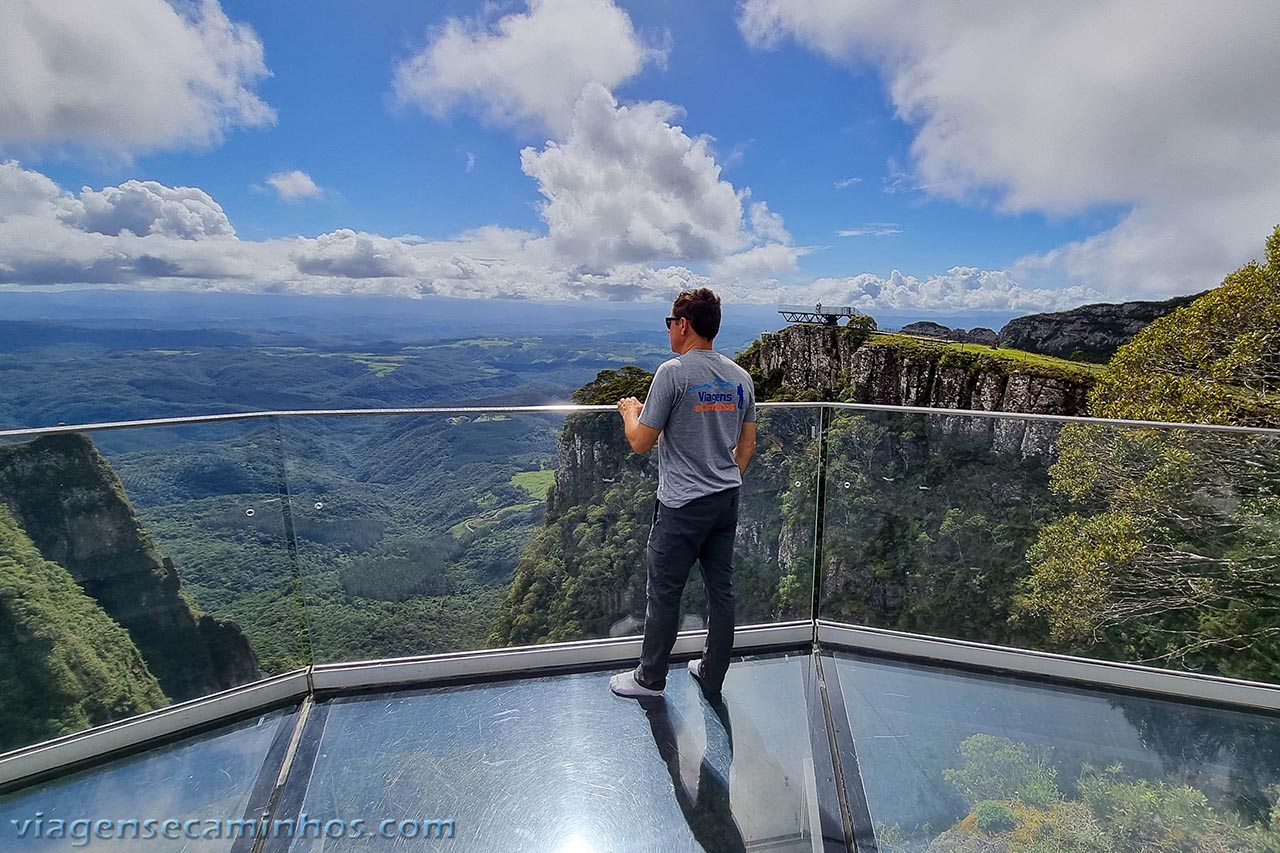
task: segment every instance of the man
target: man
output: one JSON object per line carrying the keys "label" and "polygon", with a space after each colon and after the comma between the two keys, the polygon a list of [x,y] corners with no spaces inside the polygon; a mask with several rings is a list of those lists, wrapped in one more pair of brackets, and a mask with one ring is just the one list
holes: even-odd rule
{"label": "man", "polygon": [[659,483],[647,549],[647,604],[641,660],[634,671],[612,677],[610,687],[618,696],[661,697],[678,628],[681,596],[693,562],[700,561],[707,596],[708,630],[702,659],[689,662],[689,671],[710,697],[720,694],[733,644],[735,605],[732,562],[742,476],[756,448],[755,394],[749,373],[711,348],[721,321],[720,299],[706,288],[679,293],[666,320],[671,350],[678,355],[659,366],[644,405],[632,396],[618,401],[627,440],[636,453],[644,454],[658,445]]}

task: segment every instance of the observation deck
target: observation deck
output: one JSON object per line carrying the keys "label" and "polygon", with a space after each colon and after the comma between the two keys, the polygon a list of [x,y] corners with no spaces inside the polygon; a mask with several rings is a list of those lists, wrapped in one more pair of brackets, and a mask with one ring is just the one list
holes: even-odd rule
{"label": "observation deck", "polygon": [[[1117,644],[1054,646],[993,589],[1025,589],[1028,547],[974,547],[1048,529],[1050,469],[1071,447],[1126,460],[1138,480],[1175,458],[1185,490],[1228,512],[1227,496],[1262,503],[1279,487],[1280,431],[855,404],[761,404],[758,455],[744,482],[738,556],[740,619],[722,699],[706,698],[682,667],[700,652],[704,630],[680,632],[664,699],[637,701],[612,696],[608,676],[635,665],[639,636],[608,636],[612,625],[643,622],[643,578],[619,544],[643,544],[644,502],[630,515],[623,497],[653,493],[653,461],[612,454],[622,440],[613,407],[578,406],[270,412],[0,431],[0,504],[5,503],[3,452],[55,435],[89,436],[142,523],[203,610],[244,628],[259,667],[256,677],[217,691],[15,748],[0,756],[0,838],[9,849],[65,849],[83,833],[88,849],[224,851],[465,850],[504,851],[861,850],[978,851],[1036,825],[1042,843],[1088,837],[1145,846],[1164,833],[1198,832],[1224,849],[1271,849],[1280,764],[1280,678],[1224,678],[1194,653],[1142,661]],[[512,491],[473,492],[487,465],[513,464]],[[701,588],[692,578],[685,624],[699,625]],[[553,469],[556,483],[540,497],[519,493]],[[75,504],[69,483],[50,482],[64,509]],[[146,623],[141,606],[112,617],[120,624]],[[1271,520],[1259,511],[1249,532],[1265,538]],[[499,596],[518,585],[528,608]],[[634,538],[596,542],[599,529]]]}
{"label": "observation deck", "polygon": [[826,306],[818,303],[814,306],[779,306],[779,312],[787,322],[793,323],[835,326],[843,319],[851,320],[866,315],[852,307],[845,307]]}

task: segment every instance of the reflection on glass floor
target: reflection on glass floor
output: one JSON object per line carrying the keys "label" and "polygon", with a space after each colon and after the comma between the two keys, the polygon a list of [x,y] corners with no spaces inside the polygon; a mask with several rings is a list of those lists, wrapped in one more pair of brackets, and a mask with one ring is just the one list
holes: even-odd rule
{"label": "reflection on glass floor", "polygon": [[[680,666],[673,667],[664,700],[640,702],[612,696],[605,672],[336,699],[316,706],[286,787],[303,798],[288,807],[320,821],[360,815],[373,826],[390,819],[453,820],[453,840],[433,841],[432,849],[563,851],[810,850],[815,792],[805,687],[813,656],[801,653],[736,661],[730,669],[722,705],[709,703]],[[407,841],[294,839],[291,851],[402,849]]]}
{"label": "reflection on glass floor", "polygon": [[[1280,823],[1280,717],[847,653],[826,651],[763,655],[734,661],[721,704],[708,702],[681,667],[673,668],[665,699],[643,703],[612,696],[607,671],[335,697],[316,702],[303,725],[295,708],[276,711],[0,796],[0,849],[252,852],[256,839],[239,837],[89,838],[82,822],[104,820],[232,822],[258,818],[271,803],[273,820],[296,822],[294,835],[260,838],[263,852],[438,849],[583,853],[594,851],[845,850],[823,710],[829,705],[852,825],[862,850],[967,853],[1000,850],[1280,850],[1280,836],[1267,823]],[[297,747],[283,787],[273,796],[289,744]],[[818,692],[817,661],[821,659],[826,693]],[[362,838],[349,837],[358,819]]]}
{"label": "reflection on glass floor", "polygon": [[[199,837],[212,834],[226,835],[237,830],[231,823],[262,814],[282,761],[294,712],[278,711],[19,791],[0,799],[0,849],[146,851],[179,850],[195,853],[249,849],[232,838]],[[113,822],[110,830],[91,824],[103,819]],[[166,821],[182,822],[198,821],[190,826],[165,826]],[[138,821],[117,832],[116,821]]]}
{"label": "reflection on glass floor", "polygon": [[880,850],[976,851],[989,849],[1102,850],[1280,850],[1280,836],[1264,829],[1276,806],[1280,776],[1280,718],[1155,699],[836,653],[826,658],[827,688],[832,689],[834,667],[856,755],[843,754],[847,774],[856,762]]}

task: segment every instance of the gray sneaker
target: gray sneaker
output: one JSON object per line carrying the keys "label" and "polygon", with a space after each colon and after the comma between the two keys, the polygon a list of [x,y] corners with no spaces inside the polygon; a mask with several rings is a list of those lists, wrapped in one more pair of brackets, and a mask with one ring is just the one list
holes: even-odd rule
{"label": "gray sneaker", "polygon": [[718,695],[720,691],[716,691],[710,690],[704,680],[700,670],[701,659],[695,659],[688,662],[688,670],[690,674],[707,695]]}
{"label": "gray sneaker", "polygon": [[612,676],[610,683],[610,688],[613,693],[620,696],[630,698],[651,698],[663,696],[663,691],[647,688],[637,682],[634,670]]}

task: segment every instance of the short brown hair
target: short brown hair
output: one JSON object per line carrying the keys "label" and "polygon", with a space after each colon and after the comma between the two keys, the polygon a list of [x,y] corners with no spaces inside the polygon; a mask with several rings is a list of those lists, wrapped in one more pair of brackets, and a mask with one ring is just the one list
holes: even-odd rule
{"label": "short brown hair", "polygon": [[710,341],[718,334],[721,322],[721,301],[709,288],[682,291],[674,300],[672,315],[677,318],[686,317],[696,334]]}

